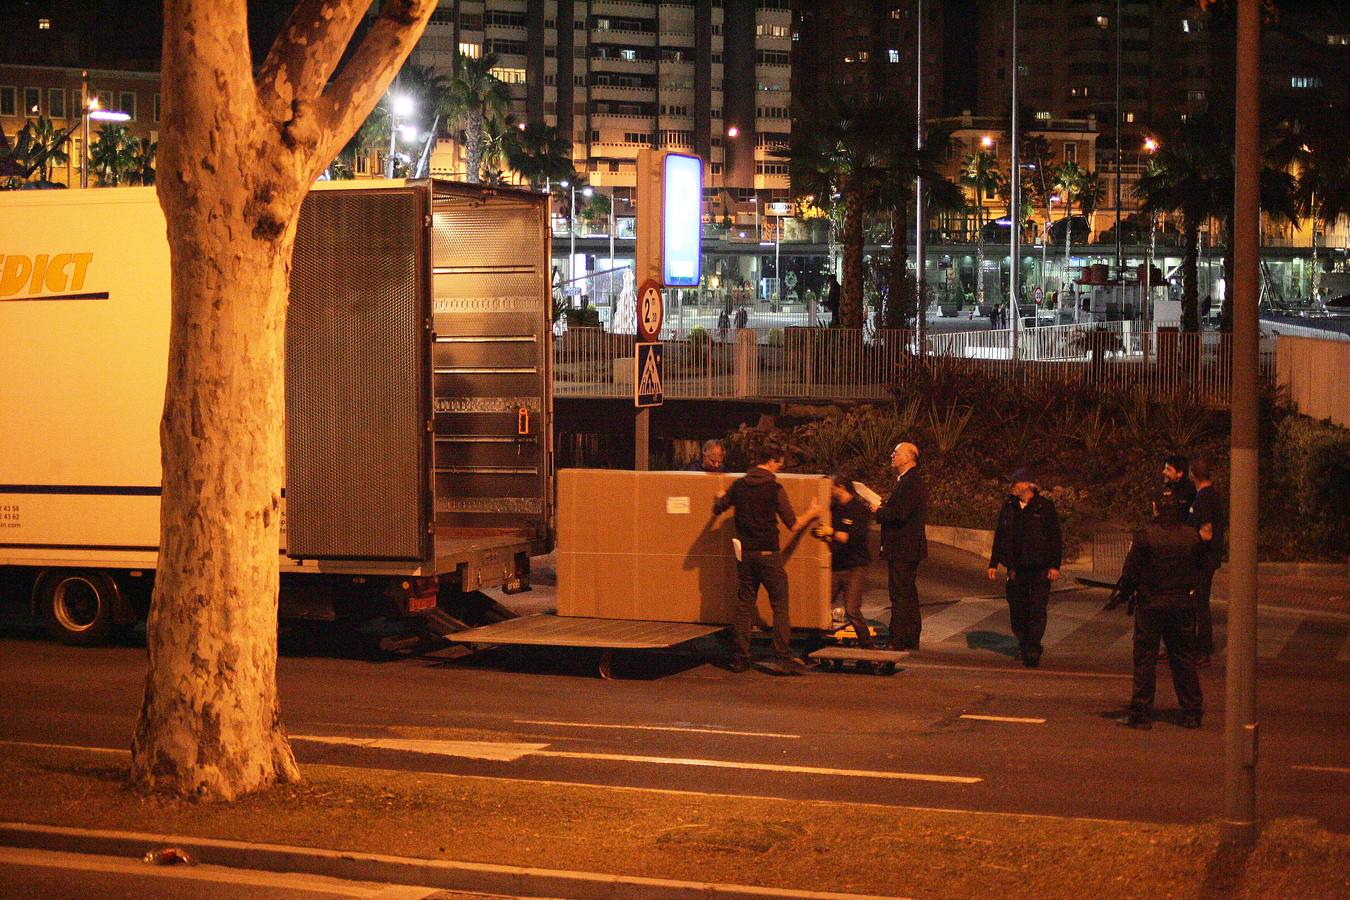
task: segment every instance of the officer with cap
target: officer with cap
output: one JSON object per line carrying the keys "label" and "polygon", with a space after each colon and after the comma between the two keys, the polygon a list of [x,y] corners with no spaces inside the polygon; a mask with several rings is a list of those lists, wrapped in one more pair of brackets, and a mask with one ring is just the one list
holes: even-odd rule
{"label": "officer with cap", "polygon": [[1019,643],[1020,656],[1025,667],[1034,668],[1040,664],[1051,583],[1059,578],[1062,561],[1062,536],[1054,503],[1041,495],[1035,476],[1029,468],[1016,469],[1009,477],[1012,490],[998,516],[988,570],[988,578],[995,581],[1000,563],[1007,569],[1006,593],[1012,630]]}
{"label": "officer with cap", "polygon": [[1151,729],[1160,638],[1164,643],[1185,728],[1200,728],[1203,714],[1203,701],[1196,664],[1197,660],[1194,631],[1196,613],[1191,594],[1199,581],[1203,546],[1198,533],[1185,522],[1186,502],[1173,490],[1165,487],[1153,501],[1153,523],[1135,534],[1115,593],[1106,608],[1111,609],[1125,601],[1135,617],[1133,649],[1133,692],[1128,716],[1121,723],[1131,728]]}

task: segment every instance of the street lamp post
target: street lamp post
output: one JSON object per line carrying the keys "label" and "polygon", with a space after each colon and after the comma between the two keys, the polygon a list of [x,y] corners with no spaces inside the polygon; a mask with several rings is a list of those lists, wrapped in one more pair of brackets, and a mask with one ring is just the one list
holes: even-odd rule
{"label": "street lamp post", "polygon": [[[1142,300],[1143,310],[1143,318],[1146,324],[1152,320],[1152,293],[1151,274],[1156,251],[1156,211],[1150,209],[1150,237],[1148,251],[1146,256],[1144,274],[1144,288]],[[1153,137],[1146,137],[1144,144],[1144,150],[1152,155],[1158,148],[1158,143]]]}
{"label": "street lamp post", "polygon": [[385,172],[386,178],[393,179],[395,170],[396,138],[399,132],[399,119],[404,119],[412,115],[414,111],[414,104],[411,97],[400,94],[393,94],[390,99],[390,136],[388,156],[386,161]]}
{"label": "street lamp post", "polygon": [[1018,301],[1018,276],[1020,225],[1020,173],[1018,157],[1018,83],[1017,28],[1018,13],[1017,0],[1013,0],[1012,7],[1011,49],[1012,67],[1011,85],[1010,204],[1010,287],[1009,291],[1011,310],[1011,356],[1015,361],[1018,357],[1018,339],[1020,328],[1020,305]]}
{"label": "street lamp post", "polygon": [[88,85],[88,70],[82,72],[82,105],[81,120],[82,134],[81,157],[81,175],[80,184],[81,188],[89,188],[89,147],[89,120],[121,122],[130,120],[130,116],[127,112],[101,109],[97,96],[90,96]]}

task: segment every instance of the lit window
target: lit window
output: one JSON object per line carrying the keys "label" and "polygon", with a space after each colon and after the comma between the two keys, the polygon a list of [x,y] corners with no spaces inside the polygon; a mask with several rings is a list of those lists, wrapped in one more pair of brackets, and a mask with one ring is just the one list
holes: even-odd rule
{"label": "lit window", "polygon": [[1206,98],[1206,92],[1203,90],[1189,90],[1187,93],[1187,99],[1191,102],[1203,102]]}
{"label": "lit window", "polygon": [[1350,46],[1350,34],[1327,34],[1327,41],[1328,45],[1337,46]]}
{"label": "lit window", "polygon": [[1291,87],[1297,89],[1316,89],[1322,87],[1322,81],[1319,77],[1311,76],[1294,76],[1290,78]]}
{"label": "lit window", "polygon": [[1035,114],[1035,118],[1043,121],[1047,121],[1052,119],[1052,112],[1048,111],[1037,111]]}
{"label": "lit window", "polygon": [[1100,15],[1095,18],[1096,23],[1099,28],[1105,29],[1109,27],[1110,22],[1108,16]]}
{"label": "lit window", "polygon": [[463,56],[470,58],[477,59],[481,57],[481,44],[466,42],[462,42],[458,45],[459,53]]}
{"label": "lit window", "polygon": [[889,49],[888,51],[889,63],[895,64],[900,62],[900,51],[896,49]]}
{"label": "lit window", "polygon": [[1135,112],[1126,112],[1123,117],[1125,122],[1132,123],[1135,121]]}
{"label": "lit window", "polygon": [[522,68],[495,67],[490,70],[492,75],[501,81],[507,84],[524,84],[526,81],[526,70]]}
{"label": "lit window", "polygon": [[51,29],[51,19],[43,17],[45,18],[39,18],[38,23],[38,29],[41,30],[46,31]]}

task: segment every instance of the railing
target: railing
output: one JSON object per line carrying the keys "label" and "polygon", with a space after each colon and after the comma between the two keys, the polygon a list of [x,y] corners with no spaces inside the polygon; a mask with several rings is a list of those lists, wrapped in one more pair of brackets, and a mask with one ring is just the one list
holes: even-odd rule
{"label": "railing", "polygon": [[[890,399],[894,388],[935,367],[955,368],[1007,381],[1048,381],[1097,385],[1105,389],[1141,389],[1157,397],[1181,392],[1209,405],[1227,406],[1232,384],[1231,338],[1219,333],[1188,334],[1136,330],[1127,323],[1031,327],[1018,333],[1016,351],[1009,330],[930,334],[924,337],[922,353],[916,332],[900,330],[863,331],[823,328],[752,329],[712,329],[664,341],[664,395],[670,399]],[[612,334],[601,329],[573,328],[559,335],[555,344],[555,395],[562,397],[632,397],[634,336]],[[1269,380],[1274,372],[1274,342],[1267,341],[1261,352],[1261,375]]]}

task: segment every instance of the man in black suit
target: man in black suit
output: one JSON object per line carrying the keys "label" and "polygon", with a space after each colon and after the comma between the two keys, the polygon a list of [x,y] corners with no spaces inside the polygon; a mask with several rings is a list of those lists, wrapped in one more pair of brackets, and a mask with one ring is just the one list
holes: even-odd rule
{"label": "man in black suit", "polygon": [[1038,667],[1042,653],[1042,640],[1046,626],[1048,602],[1052,583],[1060,577],[1063,549],[1061,532],[1054,503],[1041,494],[1034,475],[1028,468],[1019,468],[1010,475],[1011,491],[998,516],[987,577],[995,581],[1000,563],[1007,569],[1006,596],[1009,605],[1011,626],[1018,643],[1022,663],[1029,668]]}
{"label": "man in black suit", "polygon": [[919,563],[927,557],[925,522],[928,503],[928,492],[921,475],[916,468],[919,451],[913,443],[903,442],[894,447],[890,461],[898,474],[898,480],[890,495],[876,510],[875,519],[881,526],[881,557],[887,561],[889,594],[891,606],[889,648],[893,650],[918,650],[921,627],[921,619],[916,581]]}

